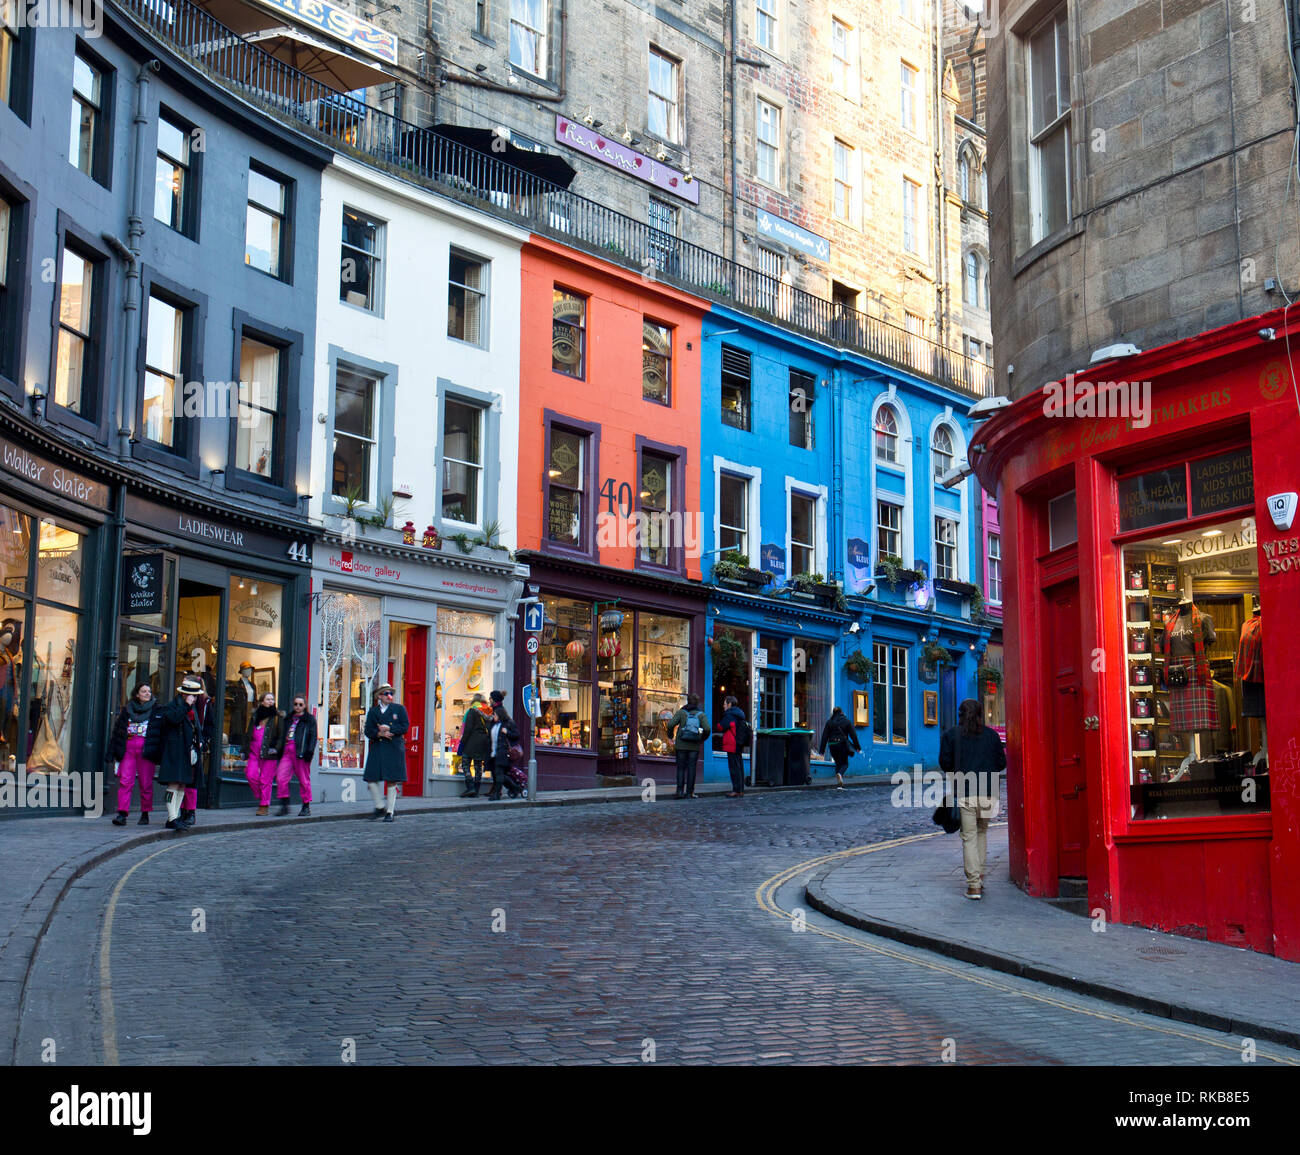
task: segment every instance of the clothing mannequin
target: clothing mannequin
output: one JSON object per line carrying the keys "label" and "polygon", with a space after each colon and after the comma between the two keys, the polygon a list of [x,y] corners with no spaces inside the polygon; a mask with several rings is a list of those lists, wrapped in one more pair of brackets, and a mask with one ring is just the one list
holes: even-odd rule
{"label": "clothing mannequin", "polygon": [[0,621],[0,741],[8,753],[12,753],[16,739],[18,706],[21,682],[22,662],[21,625],[13,618]]}
{"label": "clothing mannequin", "polygon": [[243,745],[250,718],[255,711],[255,705],[259,696],[253,681],[254,668],[251,663],[245,661],[240,663],[237,679],[227,685],[226,697],[227,705],[231,712],[229,729],[228,742],[234,745]]}
{"label": "clothing mannequin", "polygon": [[[1218,639],[1212,618],[1198,609],[1194,602],[1191,578],[1184,584],[1178,608],[1166,626],[1157,645],[1157,652],[1165,657],[1165,681],[1169,688],[1170,721],[1171,731],[1191,735],[1191,750],[1170,779],[1176,782],[1185,776],[1192,762],[1201,759],[1201,734],[1217,731],[1219,726],[1218,704],[1204,649]],[[1179,667],[1186,669],[1186,682],[1180,686],[1170,684],[1170,670]]]}
{"label": "clothing mannequin", "polygon": [[1261,730],[1261,748],[1253,760],[1253,765],[1267,764],[1267,737],[1265,716],[1264,679],[1262,656],[1262,617],[1258,595],[1253,598],[1253,614],[1242,626],[1235,663],[1235,675],[1242,680],[1243,692],[1242,717],[1259,718]]}

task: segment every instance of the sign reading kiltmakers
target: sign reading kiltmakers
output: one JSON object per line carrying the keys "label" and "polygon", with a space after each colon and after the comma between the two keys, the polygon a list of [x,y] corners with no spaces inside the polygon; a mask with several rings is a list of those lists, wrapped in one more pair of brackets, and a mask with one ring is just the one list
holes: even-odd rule
{"label": "sign reading kiltmakers", "polygon": [[6,471],[42,489],[102,510],[109,508],[109,488],[102,483],[93,480],[30,450],[16,445],[6,439],[0,439],[0,463]]}
{"label": "sign reading kiltmakers", "polygon": [[228,520],[210,517],[195,511],[161,505],[130,494],[126,503],[126,516],[129,521],[161,531],[172,537],[217,549],[222,549],[260,559],[293,563],[310,566],[312,559],[312,539],[305,530],[296,536],[279,537]]}
{"label": "sign reading kiltmakers", "polygon": [[1221,455],[1189,462],[1192,517],[1241,507],[1254,505],[1252,454],[1248,448]]}
{"label": "sign reading kiltmakers", "polygon": [[158,614],[162,612],[163,600],[164,555],[160,553],[130,554],[123,558],[121,614],[127,616]]}

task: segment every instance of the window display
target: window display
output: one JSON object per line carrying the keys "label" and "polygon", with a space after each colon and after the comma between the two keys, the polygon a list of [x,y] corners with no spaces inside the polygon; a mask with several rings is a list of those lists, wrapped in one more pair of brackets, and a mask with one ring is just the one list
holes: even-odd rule
{"label": "window display", "polygon": [[[244,733],[260,699],[267,692],[275,693],[277,708],[286,709],[288,696],[301,688],[281,686],[282,585],[238,574],[228,578],[228,607],[224,664],[225,688],[223,730],[226,736],[221,769],[225,776],[244,780]],[[210,696],[215,696],[215,682],[207,667],[216,664],[219,635],[214,623],[221,603],[219,596],[181,598],[182,614],[187,600],[204,614],[203,642],[189,648],[195,653],[189,669],[203,678]],[[198,651],[206,649],[213,659],[201,668],[193,663],[206,660]],[[184,666],[184,652],[177,656]]]}
{"label": "window display", "polygon": [[1258,603],[1258,567],[1254,519],[1248,517],[1188,531],[1167,526],[1152,538],[1124,546],[1122,572],[1127,658],[1127,685],[1132,817],[1154,819],[1269,810],[1267,743],[1261,651],[1263,626]]}
{"label": "window display", "polygon": [[[453,773],[453,756],[458,748],[462,722],[477,693],[486,700],[497,684],[495,670],[495,618],[489,614],[469,612],[440,607],[438,611],[436,648],[435,725],[441,742],[440,773]],[[396,655],[390,650],[390,667],[394,665]]]}
{"label": "window display", "polygon": [[370,705],[370,690],[378,668],[381,619],[381,599],[328,590],[323,593],[319,615],[321,634],[321,684],[326,687],[326,727],[321,736],[322,766],[328,768],[361,768],[364,762],[364,716]]}
{"label": "window display", "polygon": [[[720,719],[724,710],[723,701],[726,696],[733,694],[752,725],[755,718],[753,681],[751,675],[751,651],[753,644],[753,635],[751,631],[728,626],[715,625],[710,649],[712,661],[713,681],[709,715],[710,719]],[[722,737],[715,733],[711,747],[718,752],[722,751]]]}
{"label": "window display", "polygon": [[676,751],[667,724],[685,699],[689,683],[689,657],[690,623],[686,619],[640,613],[638,617],[638,684],[637,707],[638,753],[656,756],[671,756]]}
{"label": "window display", "polygon": [[63,609],[37,604],[34,617],[31,673],[29,692],[27,751],[26,763],[29,772],[62,773],[72,769],[70,762],[72,732],[71,719],[80,614]]}
{"label": "window display", "polygon": [[821,643],[796,638],[794,642],[794,711],[791,725],[820,732],[831,711],[830,661],[827,656],[828,647]]}
{"label": "window display", "polygon": [[593,605],[589,602],[547,596],[543,598],[545,615],[538,656],[538,664],[541,716],[537,721],[536,742],[540,746],[592,749],[592,703],[591,690]]}
{"label": "window display", "polygon": [[597,687],[599,694],[598,719],[598,753],[604,758],[620,761],[628,758],[631,753],[633,674],[634,676],[633,614],[609,607],[599,614],[596,650]]}

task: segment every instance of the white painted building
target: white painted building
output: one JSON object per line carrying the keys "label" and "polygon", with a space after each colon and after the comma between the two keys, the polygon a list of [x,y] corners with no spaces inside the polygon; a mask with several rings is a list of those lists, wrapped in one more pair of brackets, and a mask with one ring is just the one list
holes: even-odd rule
{"label": "white painted building", "polygon": [[357,780],[366,755],[362,727],[376,685],[390,681],[409,714],[407,795],[459,791],[453,760],[462,718],[474,694],[503,688],[511,714],[520,712],[512,672],[512,614],[528,570],[515,564],[519,373],[520,249],[527,232],[376,170],[338,156],[323,175],[314,411],[309,509],[327,528],[314,560],[309,698],[317,713],[320,743],[313,774],[316,797],[338,798],[345,778]]}

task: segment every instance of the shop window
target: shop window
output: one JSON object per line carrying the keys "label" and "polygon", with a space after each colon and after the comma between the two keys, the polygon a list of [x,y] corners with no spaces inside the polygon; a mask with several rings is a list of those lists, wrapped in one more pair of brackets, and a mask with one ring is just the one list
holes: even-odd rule
{"label": "shop window", "polygon": [[537,722],[536,741],[539,746],[592,749],[592,637],[593,605],[588,602],[544,596],[544,623],[538,656],[541,715]]}
{"label": "shop window", "polygon": [[154,199],[154,219],[192,239],[198,232],[197,209],[198,197],[196,156],[191,149],[191,142],[197,130],[166,115],[160,115],[158,123]]}
{"label": "shop window", "polygon": [[496,685],[495,656],[495,619],[492,615],[439,607],[438,612],[436,650],[437,685],[435,691],[435,721],[444,755],[442,762],[445,773],[452,769],[449,756],[458,749],[462,724],[476,694],[481,694],[486,701]]}
{"label": "shop window", "polygon": [[806,449],[814,449],[813,408],[815,380],[812,375],[792,368],[789,373],[789,442],[791,446]]}
{"label": "shop window", "polygon": [[484,461],[483,454],[483,410],[479,407],[447,396],[444,400],[442,435],[442,480],[441,515],[443,519],[476,526],[480,524],[481,516]]}
{"label": "shop window", "polygon": [[283,395],[284,349],[243,334],[240,343],[240,370],[235,438],[235,468],[278,483],[283,467],[284,443],[282,407]]}
{"label": "shop window", "polygon": [[364,719],[371,703],[371,693],[379,664],[382,605],[380,599],[328,590],[323,593],[318,619],[321,636],[322,676],[326,691],[326,726],[320,737],[323,767],[340,769],[361,768],[364,763]]}
{"label": "shop window", "polygon": [[277,278],[287,280],[290,266],[286,253],[289,233],[290,184],[250,163],[246,217],[245,264]]}
{"label": "shop window", "polygon": [[998,644],[990,644],[981,663],[982,670],[989,672],[996,672],[997,677],[984,677],[978,679],[977,694],[983,704],[985,723],[1005,734],[1006,716],[1004,687],[1002,675],[1004,666],[1004,648]]}
{"label": "shop window", "polygon": [[[751,631],[716,624],[710,646],[712,673],[712,688],[709,717],[716,724],[724,712],[723,699],[729,695],[736,697],[739,706],[753,725],[755,716],[753,682],[751,676],[751,654],[753,635]],[[722,738],[715,734],[712,749],[722,751]]]}
{"label": "shop window", "polygon": [[789,498],[790,550],[791,575],[810,573],[819,573],[817,543],[818,530],[817,519],[817,497],[792,491]]}
{"label": "shop window", "polygon": [[[599,613],[595,661],[598,696],[597,717],[597,752],[602,758],[620,762],[633,754],[632,739],[634,723],[633,697],[635,664],[632,614],[614,609]],[[636,739],[643,740],[638,726]]]}
{"label": "shop window", "polygon": [[821,727],[829,717],[831,706],[831,672],[830,647],[819,642],[795,638],[792,662],[794,698],[792,725],[814,730],[819,736]]}
{"label": "shop window", "polygon": [[784,728],[786,724],[786,675],[784,671],[764,670],[758,673],[759,692],[756,729]]}
{"label": "shop window", "polygon": [[727,425],[744,430],[750,429],[751,357],[750,352],[733,348],[724,344],[722,348],[722,363],[720,397],[722,422]]}
{"label": "shop window", "polygon": [[383,266],[386,226],[383,222],[345,206],[343,210],[340,270],[340,301],[377,313],[382,313]]}
{"label": "shop window", "polygon": [[749,556],[749,501],[750,479],[727,473],[721,473],[719,477],[719,545],[721,553],[734,550]]}
{"label": "shop window", "polygon": [[589,531],[587,502],[590,483],[589,464],[590,434],[553,425],[549,429],[549,453],[546,486],[545,534],[548,541],[578,550],[585,550]]}
{"label": "shop window", "polygon": [[585,379],[587,298],[576,293],[556,287],[553,291],[552,354],[552,370],[579,379]]}
{"label": "shop window", "polygon": [[657,614],[639,613],[637,639],[637,705],[638,753],[659,756],[673,755],[675,748],[667,723],[684,701],[690,682],[690,622],[686,619]]}
{"label": "shop window", "polygon": [[1248,516],[1188,529],[1177,522],[1123,548],[1122,601],[1126,640],[1127,740],[1131,751],[1129,785],[1133,819],[1198,817],[1268,811],[1270,782],[1265,709],[1266,688],[1260,656],[1264,622],[1259,610],[1258,552],[1254,519]]}
{"label": "shop window", "polygon": [[671,405],[671,393],[672,329],[645,319],[643,326],[642,364],[643,386],[643,399],[666,405]]}
{"label": "shop window", "polygon": [[449,256],[448,336],[485,349],[487,343],[487,299],[489,262],[452,249]]}
{"label": "shop window", "polygon": [[907,699],[908,651],[906,647],[873,642],[873,695],[872,710],[873,741],[880,744],[908,745],[908,703]]}
{"label": "shop window", "polygon": [[58,302],[56,359],[53,403],[76,415],[94,421],[98,410],[102,366],[101,362],[102,335],[106,327],[104,317],[104,282],[108,263],[65,243],[62,253]]}
{"label": "shop window", "polygon": [[[260,699],[267,692],[275,694],[277,707],[284,709],[291,695],[302,688],[280,685],[282,630],[283,588],[280,584],[243,575],[234,575],[229,578],[225,663],[226,695],[226,732],[232,744],[240,743]],[[228,753],[223,769],[229,774],[238,773],[243,753]],[[204,629],[201,636],[215,646],[219,635],[214,630]],[[219,604],[219,598],[207,599],[214,610]]]}

